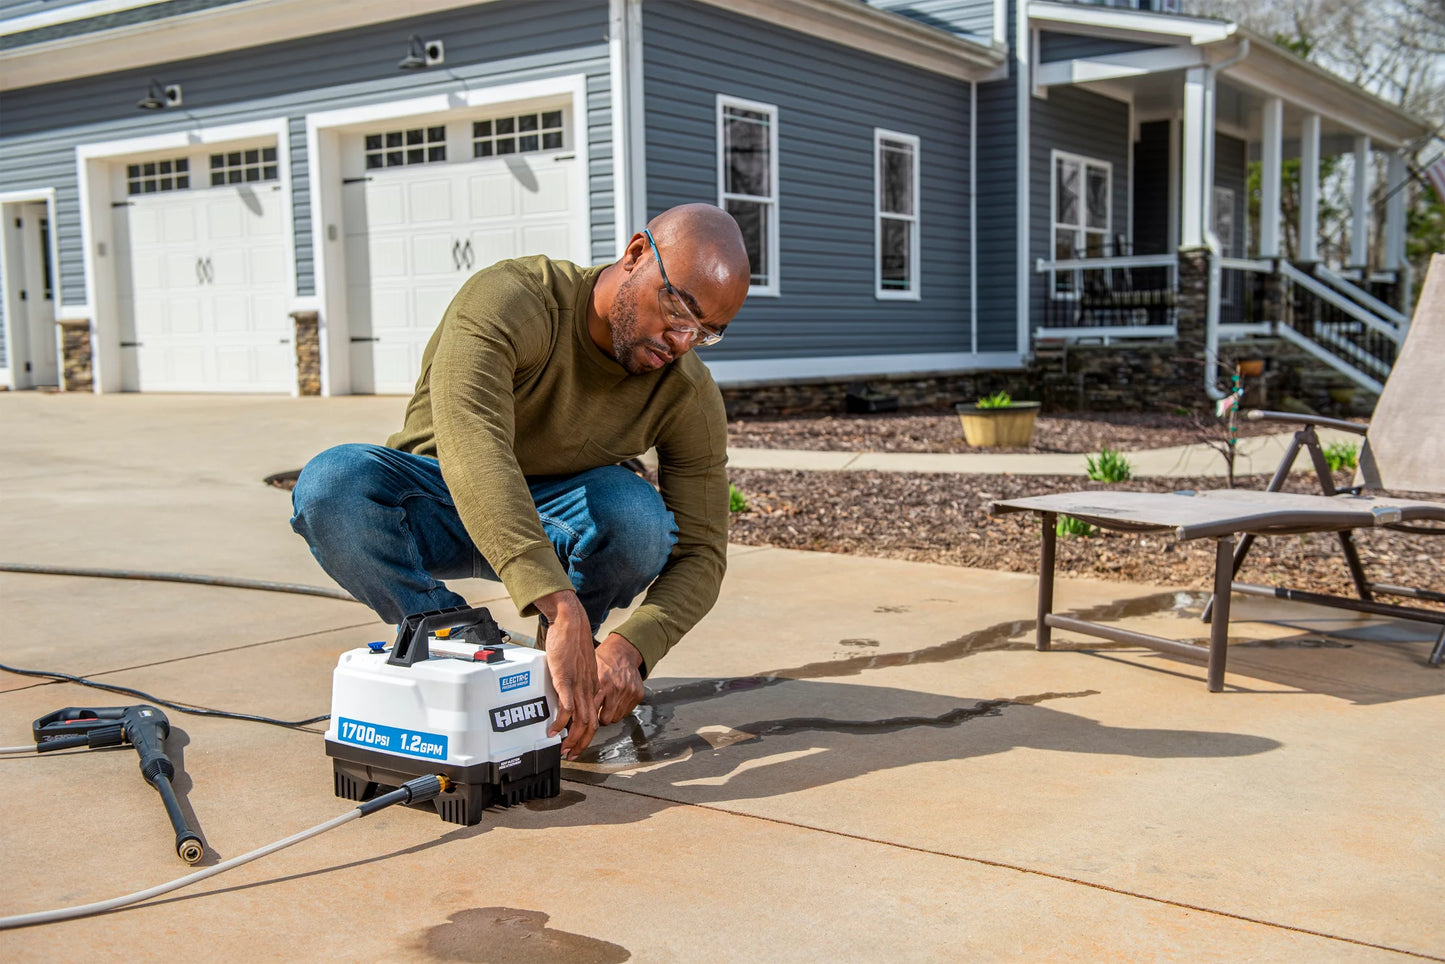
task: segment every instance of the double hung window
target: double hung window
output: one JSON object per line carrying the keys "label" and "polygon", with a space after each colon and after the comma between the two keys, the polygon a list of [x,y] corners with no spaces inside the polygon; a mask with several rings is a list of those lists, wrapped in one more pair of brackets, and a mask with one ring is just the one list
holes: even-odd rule
{"label": "double hung window", "polygon": [[719,205],[729,212],[740,226],[750,261],[750,294],[778,295],[779,291],[778,256],[777,110],[775,106],[744,101],[719,95],[717,101]]}
{"label": "double hung window", "polygon": [[875,295],[881,299],[916,299],[920,298],[919,269],[919,139],[915,136],[874,129],[875,163],[875,227],[876,259]]}
{"label": "double hung window", "polygon": [[[1106,257],[1115,253],[1109,250],[1112,202],[1112,169],[1109,163],[1054,150],[1052,157],[1053,179],[1052,219],[1054,260],[1059,261]],[[1055,297],[1076,297],[1098,272],[1074,270],[1054,272],[1053,289]]]}

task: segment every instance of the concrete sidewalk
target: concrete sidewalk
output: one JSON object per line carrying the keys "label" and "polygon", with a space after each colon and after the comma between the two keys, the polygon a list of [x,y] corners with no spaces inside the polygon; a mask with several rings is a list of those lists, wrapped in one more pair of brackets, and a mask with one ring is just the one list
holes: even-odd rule
{"label": "concrete sidewalk", "polygon": [[[603,732],[586,762],[566,767],[561,797],[490,814],[474,829],[442,823],[432,812],[393,808],[171,896],[103,917],[0,933],[0,956],[12,961],[194,959],[526,961],[1345,960],[1445,959],[1442,891],[1445,676],[1423,665],[1433,635],[1423,626],[1240,598],[1226,693],[1208,694],[1200,665],[1096,642],[1086,651],[1033,652],[1034,578],[1025,575],[756,547],[734,547],[720,604],[656,670],[636,716]],[[314,583],[325,579],[287,524],[287,495],[260,482],[337,440],[380,440],[398,423],[403,400],[0,395],[0,559],[11,562],[152,569]],[[1,662],[74,673],[192,703],[291,719],[325,713],[337,654],[391,632],[357,603],[223,588],[0,573]],[[1,757],[0,916],[106,899],[183,875],[160,804],[127,749]],[[341,814],[319,733],[171,713],[179,790],[215,859],[229,858]],[[1200,638],[1198,593],[1070,579],[1059,586],[1059,605],[1148,632]],[[30,721],[61,706],[122,705],[126,697],[0,673],[0,746],[28,742]],[[496,584],[467,580],[458,589],[526,633]]]}

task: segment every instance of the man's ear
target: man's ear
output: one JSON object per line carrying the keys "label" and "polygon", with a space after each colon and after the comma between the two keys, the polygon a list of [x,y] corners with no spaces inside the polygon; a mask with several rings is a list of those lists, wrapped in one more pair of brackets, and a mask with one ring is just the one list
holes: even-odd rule
{"label": "man's ear", "polygon": [[649,246],[647,239],[642,233],[633,234],[624,251],[621,263],[624,269],[629,272],[636,269],[646,253]]}

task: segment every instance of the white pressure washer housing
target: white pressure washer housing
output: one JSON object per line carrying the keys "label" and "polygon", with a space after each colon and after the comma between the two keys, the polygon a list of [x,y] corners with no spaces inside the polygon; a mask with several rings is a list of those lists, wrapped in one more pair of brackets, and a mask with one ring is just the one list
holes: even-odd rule
{"label": "white pressure washer housing", "polygon": [[442,774],[455,785],[434,801],[441,819],[464,825],[477,824],[485,807],[510,805],[533,798],[556,796],[560,791],[561,735],[546,736],[557,704],[543,652],[508,643],[487,610],[458,607],[408,617],[399,628],[397,642],[388,650],[382,642],[343,653],[334,672],[331,717],[325,739],[327,755],[333,758],[336,796],[364,801],[424,774]]}

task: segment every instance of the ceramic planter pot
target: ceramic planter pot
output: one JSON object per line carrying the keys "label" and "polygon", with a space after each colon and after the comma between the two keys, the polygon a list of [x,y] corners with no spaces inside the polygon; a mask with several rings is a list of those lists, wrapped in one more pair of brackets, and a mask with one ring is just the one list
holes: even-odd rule
{"label": "ceramic planter pot", "polygon": [[1033,428],[1040,406],[1039,402],[1023,401],[996,408],[982,408],[974,404],[960,403],[955,406],[960,418],[966,442],[973,447],[1027,447],[1030,443]]}

